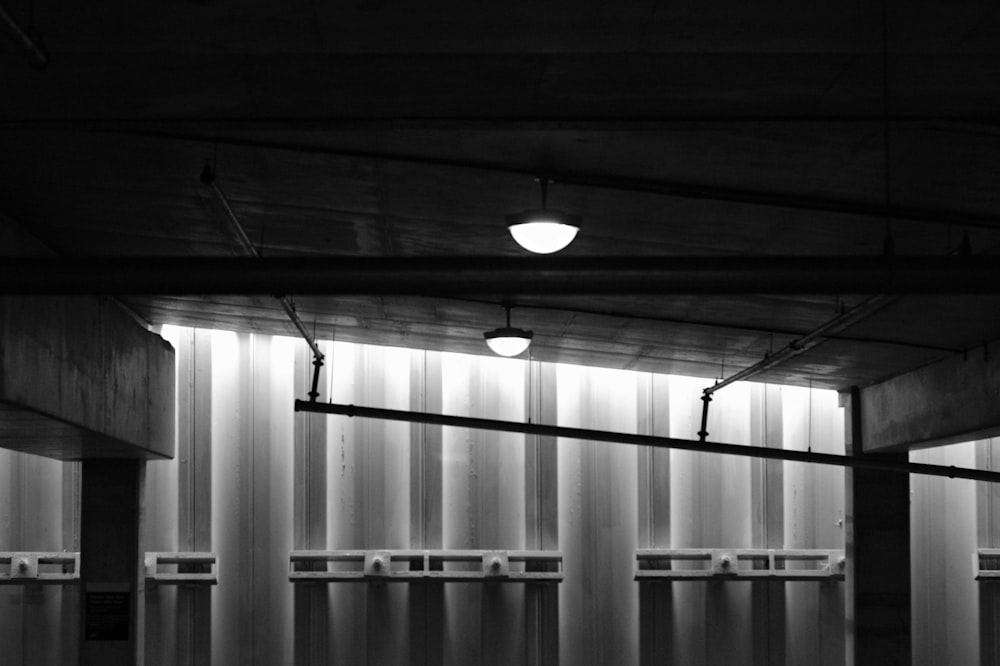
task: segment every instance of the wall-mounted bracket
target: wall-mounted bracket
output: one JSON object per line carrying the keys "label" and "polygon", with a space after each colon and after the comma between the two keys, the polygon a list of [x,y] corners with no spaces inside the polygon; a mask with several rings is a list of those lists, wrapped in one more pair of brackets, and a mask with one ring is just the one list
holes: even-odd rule
{"label": "wall-mounted bracket", "polygon": [[364,574],[368,577],[376,577],[383,578],[391,575],[392,553],[389,551],[366,551],[364,559]]}
{"label": "wall-mounted bracket", "polygon": [[846,562],[843,550],[814,550],[738,549],[641,549],[636,551],[634,580],[641,582],[714,580],[719,581],[771,580],[776,581],[844,581]]}
{"label": "wall-mounted bracket", "polygon": [[47,584],[71,584],[78,583],[80,578],[80,557],[78,552],[0,552],[0,584],[26,585]]}
{"label": "wall-mounted bracket", "polygon": [[505,551],[487,551],[482,553],[482,575],[487,578],[496,577],[502,578],[510,576],[510,571],[509,554]]}
{"label": "wall-mounted bracket", "polygon": [[558,583],[563,580],[561,552],[555,551],[433,550],[337,550],[333,551],[293,551],[289,557],[289,580],[294,583],[313,582],[488,582]]}
{"label": "wall-mounted bracket", "polygon": [[145,578],[148,583],[164,585],[214,585],[218,584],[217,561],[215,553],[207,552],[147,552],[144,559],[145,567]]}
{"label": "wall-mounted bracket", "polygon": [[993,583],[1000,582],[1000,549],[986,548],[978,549],[973,555],[973,568],[976,572],[975,580],[982,582]]}

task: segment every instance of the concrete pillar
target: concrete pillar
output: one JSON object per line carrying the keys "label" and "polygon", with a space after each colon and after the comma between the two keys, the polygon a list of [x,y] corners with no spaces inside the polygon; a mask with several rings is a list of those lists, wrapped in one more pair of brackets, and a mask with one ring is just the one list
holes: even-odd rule
{"label": "concrete pillar", "polygon": [[143,554],[140,544],[140,527],[145,463],[141,460],[125,459],[92,459],[83,461],[81,496],[81,580],[83,586],[80,661],[83,666],[116,664],[122,666],[141,664],[143,651],[144,570],[142,566]]}
{"label": "concrete pillar", "polygon": [[[847,612],[847,662],[856,666],[910,664],[912,659],[911,630],[909,475],[894,472],[854,469],[846,473],[846,488]],[[874,456],[901,461],[907,461],[907,453],[863,453],[861,392],[855,388],[843,395],[846,423],[845,432],[847,454],[857,456]]]}

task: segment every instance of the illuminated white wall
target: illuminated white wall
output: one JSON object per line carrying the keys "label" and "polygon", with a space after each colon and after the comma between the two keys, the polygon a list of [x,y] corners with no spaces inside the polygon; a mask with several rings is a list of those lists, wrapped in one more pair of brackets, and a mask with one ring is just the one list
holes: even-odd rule
{"label": "illuminated white wall", "polygon": [[[232,664],[421,663],[467,664],[750,663],[843,663],[843,586],[814,583],[763,584],[696,582],[641,587],[632,580],[634,550],[648,547],[843,548],[843,473],[841,469],[669,450],[292,412],[293,399],[306,397],[313,370],[305,343],[289,338],[167,328],[178,355],[178,457],[146,466],[146,550],[213,550],[219,557],[220,585],[209,589],[158,587],[147,591],[147,664]],[[697,439],[705,380],[501,359],[326,342],[320,400]],[[439,585],[294,585],[288,581],[288,552],[294,549],[560,549],[566,578],[558,588],[467,583]],[[720,391],[712,402],[709,430],[712,441],[843,453],[843,415],[832,392],[743,384]],[[0,550],[75,549],[77,467],[0,450]],[[74,650],[75,592],[0,587],[0,638],[17,664],[59,663]],[[954,603],[969,619],[952,621],[975,627],[979,611],[964,599],[975,587],[935,567],[928,580],[958,585]],[[915,540],[932,539],[947,521],[915,500]],[[959,561],[977,540],[952,521],[957,544],[941,556]],[[969,493],[942,481],[947,505],[971,510]],[[971,655],[956,627],[948,655]],[[932,618],[917,613],[919,637]],[[915,551],[915,572],[925,556]]]}

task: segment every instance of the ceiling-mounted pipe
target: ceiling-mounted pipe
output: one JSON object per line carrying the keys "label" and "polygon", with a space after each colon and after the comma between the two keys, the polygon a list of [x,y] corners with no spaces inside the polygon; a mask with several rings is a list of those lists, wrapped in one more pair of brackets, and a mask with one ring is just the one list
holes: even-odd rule
{"label": "ceiling-mounted pipe", "polygon": [[834,335],[865,319],[895,300],[895,296],[881,294],[869,298],[833,318],[805,335],[793,340],[776,352],[768,354],[764,359],[704,389],[703,394],[707,396],[735,382],[748,380],[823,342],[828,337]]}
{"label": "ceiling-mounted pipe", "polygon": [[507,421],[355,406],[343,404],[311,402],[296,400],[294,404],[295,411],[380,419],[434,425],[457,427],[604,442],[696,451],[708,453],[831,465],[843,467],[871,469],[1000,483],[1000,472],[995,472],[938,465],[880,460],[877,455],[848,456],[804,451],[707,442],[655,436]]}
{"label": "ceiling-mounted pipe", "polygon": [[33,37],[18,24],[3,7],[0,7],[0,24],[4,25],[15,41],[28,56],[29,64],[36,69],[43,69],[49,65],[49,57],[39,37]]}
{"label": "ceiling-mounted pipe", "polygon": [[793,256],[717,257],[364,257],[350,256],[245,258],[223,257],[7,257],[0,265],[0,294],[279,294],[430,295],[491,294],[848,294],[853,293],[1000,294],[1000,256],[970,257]]}
{"label": "ceiling-mounted pipe", "polygon": [[738,381],[747,381],[822,343],[829,336],[834,335],[865,319],[897,299],[896,295],[879,294],[870,297],[814,329],[805,335],[793,340],[776,352],[767,354],[762,360],[726,378],[720,380],[702,391],[702,404],[701,428],[698,433],[702,442],[706,441],[709,434],[707,427],[710,403],[715,392]]}
{"label": "ceiling-mounted pipe", "polygon": [[[256,260],[260,260],[262,257],[259,250],[253,245],[225,195],[216,181],[214,170],[207,162],[200,176],[202,183],[209,187],[222,208],[229,228],[245,253]],[[287,296],[279,294],[275,296],[284,311],[301,336],[307,343],[314,355],[314,373],[312,389],[309,396],[316,397],[319,371],[325,357],[321,351],[314,337],[305,326],[295,309],[294,305]]]}
{"label": "ceiling-mounted pipe", "polygon": [[[846,310],[804,335],[790,342],[777,352],[769,353],[761,360],[729,377],[720,380],[703,390],[702,428],[699,434],[703,442],[708,437],[707,424],[709,405],[712,395],[717,391],[736,382],[749,380],[822,343],[827,339],[866,319],[898,299],[901,294],[890,294],[882,293],[871,296],[860,303]],[[971,255],[971,247],[967,232],[959,244],[948,256],[966,258]],[[891,236],[886,236],[887,246],[884,254],[887,260],[891,261]]]}

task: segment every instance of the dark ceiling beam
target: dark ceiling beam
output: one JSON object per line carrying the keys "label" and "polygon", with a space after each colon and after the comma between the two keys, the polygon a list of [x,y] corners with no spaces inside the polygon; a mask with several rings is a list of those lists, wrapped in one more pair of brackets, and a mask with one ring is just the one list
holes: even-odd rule
{"label": "dark ceiling beam", "polygon": [[1000,293],[1000,257],[763,256],[699,257],[379,257],[333,256],[318,258],[139,257],[5,258],[0,269],[0,293],[39,294],[302,294],[429,295],[487,294],[503,296],[526,294],[975,294]]}
{"label": "dark ceiling beam", "polygon": [[292,116],[136,116],[0,117],[0,129],[59,131],[71,130],[112,132],[197,140],[242,140],[232,138],[242,132],[313,132],[355,130],[515,131],[667,131],[683,126],[742,124],[815,126],[834,124],[852,126],[868,124],[880,128],[887,120],[891,125],[916,124],[938,130],[1000,136],[1000,125],[994,115],[984,113],[954,114],[893,112],[886,118],[882,113],[794,114],[659,114],[652,116],[606,114],[587,116],[511,114],[494,116],[482,115],[384,116],[356,115]]}

